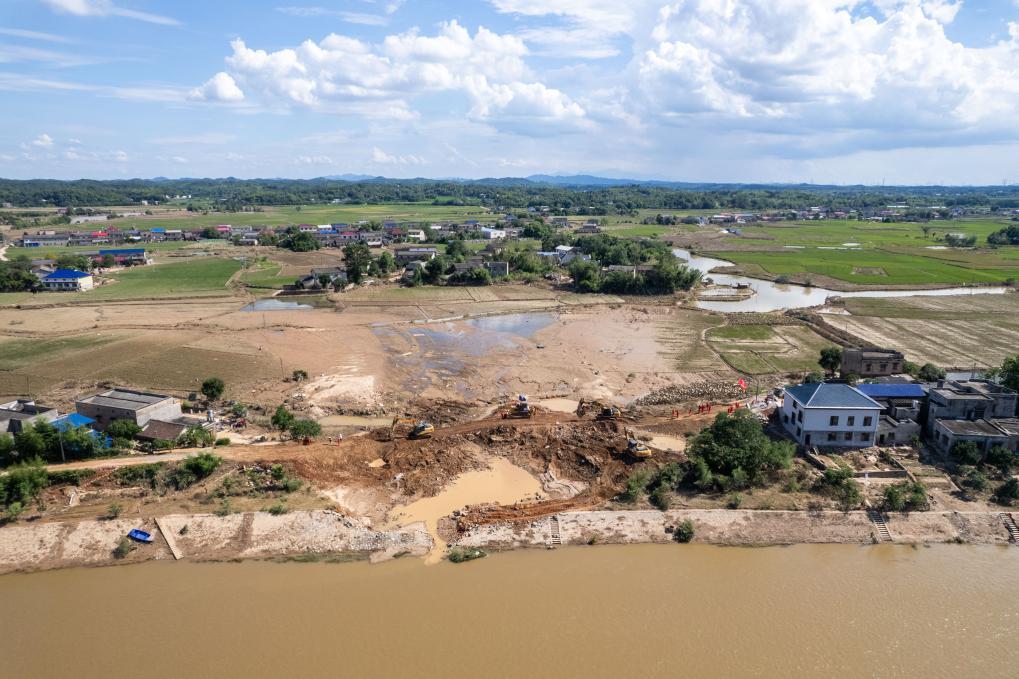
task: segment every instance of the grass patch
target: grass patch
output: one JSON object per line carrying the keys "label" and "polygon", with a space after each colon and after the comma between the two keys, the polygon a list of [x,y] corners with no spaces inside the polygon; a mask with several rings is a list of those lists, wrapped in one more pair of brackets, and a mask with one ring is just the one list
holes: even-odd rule
{"label": "grass patch", "polygon": [[51,339],[11,340],[0,341],[0,370],[13,370],[38,361],[53,358],[63,353],[91,348],[102,344],[106,344],[112,341],[111,336],[87,335],[81,335]]}
{"label": "grass patch", "polygon": [[734,325],[715,328],[708,331],[707,337],[712,340],[752,340],[763,341],[773,339],[775,334],[772,328],[767,325]]}

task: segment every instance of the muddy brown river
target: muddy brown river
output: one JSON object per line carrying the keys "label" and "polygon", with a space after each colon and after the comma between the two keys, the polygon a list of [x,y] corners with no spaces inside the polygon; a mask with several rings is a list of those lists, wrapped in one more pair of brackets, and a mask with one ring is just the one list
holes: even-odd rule
{"label": "muddy brown river", "polygon": [[467,564],[426,566],[415,558],[385,564],[263,563],[200,564],[157,562],[135,566],[57,571],[0,577],[0,657],[7,677],[738,677],[1016,677],[1019,664],[1019,590],[1015,587],[1019,547],[802,546],[761,549],[647,545],[580,548],[500,554]]}

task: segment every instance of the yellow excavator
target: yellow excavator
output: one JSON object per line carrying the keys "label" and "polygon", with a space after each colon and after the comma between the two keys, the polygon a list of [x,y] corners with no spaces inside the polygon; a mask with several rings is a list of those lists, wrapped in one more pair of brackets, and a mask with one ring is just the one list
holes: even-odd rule
{"label": "yellow excavator", "polygon": [[626,452],[631,458],[639,460],[648,459],[652,457],[653,453],[652,449],[636,437],[631,429],[626,429],[625,434],[627,438],[627,443]]}
{"label": "yellow excavator", "polygon": [[577,416],[583,417],[589,409],[595,411],[595,418],[598,420],[616,420],[620,418],[622,413],[618,407],[595,400],[590,402],[581,399],[578,404],[576,411]]}
{"label": "yellow excavator", "polygon": [[393,420],[390,430],[390,440],[394,437],[398,428],[402,430],[408,428],[406,438],[413,440],[431,438],[435,430],[434,426],[429,422],[412,418],[396,416]]}

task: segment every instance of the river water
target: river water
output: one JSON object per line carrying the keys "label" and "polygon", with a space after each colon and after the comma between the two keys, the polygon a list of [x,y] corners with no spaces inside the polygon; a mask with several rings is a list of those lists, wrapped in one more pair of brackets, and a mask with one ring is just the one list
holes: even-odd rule
{"label": "river water", "polygon": [[428,567],[415,558],[384,564],[280,564],[261,562],[206,564],[155,562],[136,566],[69,570],[0,577],[2,675],[10,677],[358,677],[882,677],[969,678],[1016,677],[1019,659],[1019,593],[1011,576],[1019,569],[1019,548],[946,545],[933,547],[820,545],[751,549],[684,545],[584,547],[500,554],[465,564]]}
{"label": "river water", "polygon": [[674,254],[688,265],[700,271],[719,285],[750,285],[756,293],[748,299],[736,301],[720,301],[698,300],[697,306],[703,309],[726,312],[765,312],[822,305],[829,296],[854,297],[890,297],[943,296],[977,294],[1003,294],[1009,289],[1003,286],[960,287],[939,289],[846,291],[839,291],[818,287],[808,287],[790,284],[780,284],[756,278],[708,272],[715,268],[731,266],[732,262],[716,258],[696,256],[684,249],[673,249]]}

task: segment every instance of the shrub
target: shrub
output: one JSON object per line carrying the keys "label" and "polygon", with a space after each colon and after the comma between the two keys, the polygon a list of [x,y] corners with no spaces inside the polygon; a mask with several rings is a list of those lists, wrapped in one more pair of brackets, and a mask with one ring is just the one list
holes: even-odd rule
{"label": "shrub", "polygon": [[213,433],[198,425],[194,425],[187,428],[180,436],[178,440],[179,444],[183,447],[206,447],[214,444],[215,438]]}
{"label": "shrub", "polygon": [[741,507],[742,501],[742,496],[738,493],[733,493],[729,498],[726,506],[730,509],[737,509]]}
{"label": "shrub", "polygon": [[89,469],[84,469],[80,470],[64,470],[52,472],[48,472],[49,485],[79,485],[82,481],[95,475],[96,471]]}
{"label": "shrub", "polygon": [[215,441],[215,446],[219,447],[222,446],[228,446],[231,444],[231,440],[228,438],[222,437],[224,438],[217,438]]}
{"label": "shrub", "polygon": [[1003,505],[1011,506],[1013,502],[1019,498],[1019,481],[1015,478],[1011,478],[996,489],[994,497],[995,501]]}
{"label": "shrub", "polygon": [[862,502],[862,495],[859,484],[853,478],[853,471],[848,467],[827,468],[815,485],[815,491],[829,496],[835,499],[844,511],[848,511]]}
{"label": "shrub", "polygon": [[963,477],[959,484],[965,487],[978,492],[985,490],[988,486],[989,481],[985,474],[975,467],[964,467],[960,469]]}
{"label": "shrub", "polygon": [[303,483],[300,479],[292,478],[286,478],[282,483],[282,487],[285,492],[290,493],[295,492],[302,487]]}
{"label": "shrub", "polygon": [[883,494],[883,503],[886,510],[903,512],[914,511],[925,511],[930,508],[926,487],[920,482],[904,481],[885,487]]}
{"label": "shrub", "polygon": [[322,430],[320,425],[312,420],[306,419],[299,419],[293,421],[290,425],[289,429],[291,436],[296,439],[311,438],[319,436]]}
{"label": "shrub", "polygon": [[652,505],[661,511],[665,511],[669,509],[671,505],[671,497],[667,488],[663,485],[659,485],[649,494],[649,500]]}
{"label": "shrub", "polygon": [[217,400],[224,394],[225,386],[223,380],[217,377],[210,377],[204,381],[201,387],[201,392],[205,397],[211,401]]}
{"label": "shrub", "polygon": [[619,496],[620,500],[627,503],[633,503],[645,492],[652,479],[652,472],[648,470],[641,470],[632,474],[627,481],[625,489]]}
{"label": "shrub", "polygon": [[122,559],[126,557],[134,550],[135,546],[131,540],[125,536],[126,537],[121,537],[117,545],[112,552],[114,558],[118,559]]}
{"label": "shrub", "polygon": [[121,514],[123,510],[122,506],[119,503],[115,502],[108,506],[106,518],[111,520],[118,518]]}
{"label": "shrub", "polygon": [[951,453],[956,462],[961,465],[975,466],[980,464],[982,460],[982,456],[980,451],[976,444],[972,441],[959,441],[951,448]]}
{"label": "shrub", "polygon": [[289,509],[286,505],[280,502],[277,502],[269,507],[267,510],[271,515],[276,516],[282,515],[287,513]]}
{"label": "shrub", "polygon": [[1010,474],[1012,468],[1016,461],[1016,454],[999,445],[995,445],[989,450],[985,459],[984,463],[997,469],[1004,475]]}
{"label": "shrub", "polygon": [[461,563],[484,557],[488,555],[480,548],[455,546],[450,548],[447,554],[447,559],[453,563]]}
{"label": "shrub", "polygon": [[789,442],[773,440],[765,434],[761,422],[746,409],[739,409],[733,414],[720,413],[711,425],[694,438],[687,452],[694,464],[693,475],[697,486],[706,489],[714,486],[720,489],[739,488],[760,484],[766,480],[769,472],[789,466],[793,453],[793,446]]}
{"label": "shrub", "polygon": [[673,538],[676,542],[685,543],[689,543],[693,538],[695,533],[693,523],[688,519],[679,523],[675,528],[673,532]]}

